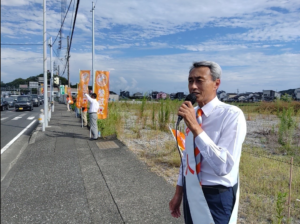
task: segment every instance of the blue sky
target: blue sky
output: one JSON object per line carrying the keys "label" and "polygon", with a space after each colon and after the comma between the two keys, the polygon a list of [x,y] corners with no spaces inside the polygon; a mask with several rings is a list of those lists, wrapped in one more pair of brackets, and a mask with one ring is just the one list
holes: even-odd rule
{"label": "blue sky", "polygon": [[[129,90],[131,94],[138,91],[145,93],[154,90],[170,93],[181,91],[188,92],[187,85],[188,70],[194,61],[209,60],[219,63],[223,71],[220,89],[229,92],[263,91],[263,89],[282,90],[300,87],[300,0],[253,0],[249,1],[243,0],[204,0],[200,1],[190,0],[155,0],[149,1],[133,0],[121,1],[123,0],[106,1],[96,0],[95,15],[95,70],[110,70],[110,89],[118,93],[122,90]],[[42,0],[1,0],[1,43],[42,43],[43,37],[42,33],[43,29]],[[1,45],[1,81],[9,82],[17,78],[25,78],[43,73],[43,49],[41,45]],[[72,45],[70,63],[70,75],[71,83],[75,84],[79,79],[78,69],[92,70],[92,30],[92,12],[91,14],[92,1],[85,0],[80,2]],[[56,38],[61,22],[61,0],[47,0],[47,37]],[[58,51],[58,41],[55,42],[53,55],[56,65],[60,65],[61,74],[65,65],[66,45],[66,38],[70,33],[70,28],[74,9],[72,4],[64,26],[62,50]],[[50,52],[48,48],[48,70],[49,68]],[[66,0],[67,8],[71,0]]]}

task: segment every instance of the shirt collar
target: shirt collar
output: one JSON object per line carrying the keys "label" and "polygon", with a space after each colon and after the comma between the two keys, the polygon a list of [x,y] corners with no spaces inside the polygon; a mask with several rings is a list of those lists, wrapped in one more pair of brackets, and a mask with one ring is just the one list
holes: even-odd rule
{"label": "shirt collar", "polygon": [[206,117],[208,117],[212,112],[215,107],[220,104],[220,102],[217,96],[215,98],[201,108]]}

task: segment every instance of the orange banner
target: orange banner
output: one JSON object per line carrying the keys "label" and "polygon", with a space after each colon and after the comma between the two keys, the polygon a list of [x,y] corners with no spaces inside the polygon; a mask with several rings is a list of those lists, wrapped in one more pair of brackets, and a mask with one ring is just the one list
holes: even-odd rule
{"label": "orange banner", "polygon": [[95,74],[95,82],[94,84],[95,88],[94,88],[97,95],[97,100],[99,103],[98,115],[98,119],[106,119],[108,115],[108,109],[109,89],[109,72],[107,71],[96,71]]}
{"label": "orange banner", "polygon": [[[181,151],[183,152],[185,149],[185,137],[184,133],[181,132],[177,130],[177,139],[178,145]],[[176,130],[171,128],[170,126],[169,128],[171,132],[173,137],[174,137],[174,138],[176,142]]]}
{"label": "orange banner", "polygon": [[76,106],[77,108],[81,108],[81,103],[79,95],[77,95],[76,102]]}
{"label": "orange banner", "polygon": [[88,93],[89,89],[88,90],[88,86],[90,79],[90,70],[80,70],[79,75],[80,75],[80,79],[78,87],[78,100],[81,107],[88,107],[88,101],[86,95],[85,97],[85,93]]}
{"label": "orange banner", "polygon": [[66,85],[64,86],[65,90],[65,93],[67,96],[68,92],[68,85]]}
{"label": "orange banner", "polygon": [[69,99],[70,103],[68,104],[73,104],[73,102],[74,104],[73,99],[71,91],[71,89],[69,86],[67,89],[67,95],[69,95]]}

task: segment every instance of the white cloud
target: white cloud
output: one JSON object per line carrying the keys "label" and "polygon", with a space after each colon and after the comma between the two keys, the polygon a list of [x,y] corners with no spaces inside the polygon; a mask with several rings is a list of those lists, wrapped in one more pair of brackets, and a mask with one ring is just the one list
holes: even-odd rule
{"label": "white cloud", "polygon": [[[95,70],[110,70],[111,90],[118,92],[120,88],[128,90],[132,93],[137,91],[160,90],[168,92],[181,91],[187,91],[187,75],[192,62],[202,60],[210,60],[215,61],[220,64],[223,70],[223,74],[221,88],[229,92],[235,91],[238,87],[240,91],[259,91],[266,89],[282,90],[296,87],[295,80],[299,80],[300,60],[300,54],[287,53],[276,55],[268,55],[258,52],[245,53],[238,50],[234,52],[221,54],[209,52],[196,52],[181,54],[169,55],[149,56],[130,58],[112,58],[105,55],[97,55],[95,62]],[[1,48],[2,74],[11,74],[8,76],[3,76],[1,81],[8,82],[20,77],[28,77],[42,73],[42,51],[39,53],[27,50],[22,51],[9,48]],[[78,83],[78,73],[79,69],[91,69],[91,53],[73,53],[70,62],[71,83]],[[61,72],[65,66],[61,65]]]}
{"label": "white cloud", "polygon": [[28,4],[27,1],[23,0],[2,0],[1,3],[2,5],[7,6],[22,6]]}

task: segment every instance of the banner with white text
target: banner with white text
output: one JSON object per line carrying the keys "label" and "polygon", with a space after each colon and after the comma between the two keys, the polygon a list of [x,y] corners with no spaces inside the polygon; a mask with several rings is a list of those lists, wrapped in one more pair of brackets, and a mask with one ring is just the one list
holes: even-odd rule
{"label": "banner with white text", "polygon": [[98,119],[106,119],[108,115],[108,109],[109,89],[109,72],[107,71],[96,71],[95,74],[95,80],[94,87],[95,92],[97,95],[97,100],[99,103],[99,107],[97,115],[98,115]]}
{"label": "banner with white text", "polygon": [[88,105],[88,101],[86,96],[84,95],[89,92],[88,87],[88,86],[90,79],[90,70],[80,70],[79,73],[80,77],[78,87],[78,94],[77,98],[79,102],[78,104],[82,107],[87,107]]}

